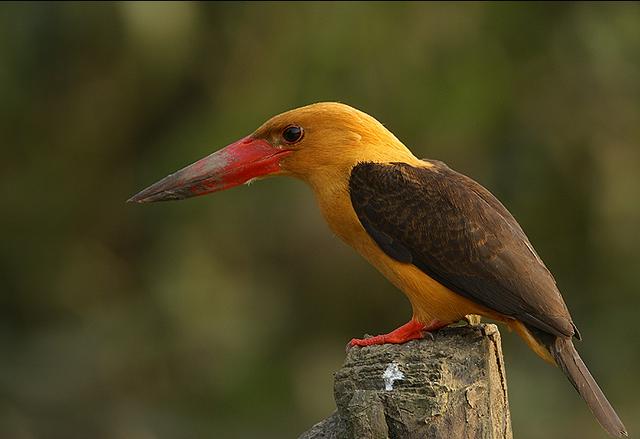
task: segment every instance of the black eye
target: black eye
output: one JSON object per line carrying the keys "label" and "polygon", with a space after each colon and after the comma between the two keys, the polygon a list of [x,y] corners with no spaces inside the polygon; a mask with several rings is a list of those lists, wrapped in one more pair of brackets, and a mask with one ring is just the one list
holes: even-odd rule
{"label": "black eye", "polygon": [[301,140],[303,136],[303,130],[300,126],[294,125],[290,125],[283,130],[282,137],[286,142],[292,144],[297,142]]}

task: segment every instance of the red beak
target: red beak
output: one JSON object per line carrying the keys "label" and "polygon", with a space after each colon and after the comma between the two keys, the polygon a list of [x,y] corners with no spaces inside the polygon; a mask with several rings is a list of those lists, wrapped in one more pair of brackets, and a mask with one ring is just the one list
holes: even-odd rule
{"label": "red beak", "polygon": [[127,201],[139,203],[174,200],[178,200],[223,190],[245,183],[254,178],[270,175],[280,172],[280,160],[290,154],[292,150],[276,148],[265,140],[253,138],[249,136],[231,144],[224,148],[168,176],[133,196]]}

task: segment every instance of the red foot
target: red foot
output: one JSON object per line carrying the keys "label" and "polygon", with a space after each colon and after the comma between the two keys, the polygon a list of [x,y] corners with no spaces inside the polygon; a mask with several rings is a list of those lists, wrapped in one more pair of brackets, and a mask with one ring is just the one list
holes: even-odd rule
{"label": "red foot", "polygon": [[366,346],[389,343],[397,344],[401,344],[411,340],[420,339],[424,338],[425,333],[436,330],[447,325],[437,320],[434,320],[427,325],[412,319],[407,323],[387,334],[376,336],[364,339],[353,339],[349,342],[348,347],[359,346]]}

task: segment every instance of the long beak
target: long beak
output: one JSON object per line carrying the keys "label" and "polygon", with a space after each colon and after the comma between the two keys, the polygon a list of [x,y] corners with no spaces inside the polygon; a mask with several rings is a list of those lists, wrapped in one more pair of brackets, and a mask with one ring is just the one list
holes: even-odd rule
{"label": "long beak", "polygon": [[143,203],[160,201],[177,200],[223,190],[245,183],[251,179],[278,173],[280,169],[280,160],[294,151],[275,147],[265,140],[252,138],[248,136],[166,177],[130,198],[127,202]]}

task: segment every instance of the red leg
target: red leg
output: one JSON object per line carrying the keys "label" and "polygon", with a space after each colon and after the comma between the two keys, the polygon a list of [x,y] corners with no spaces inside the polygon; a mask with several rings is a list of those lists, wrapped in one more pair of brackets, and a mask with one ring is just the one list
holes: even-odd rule
{"label": "red leg", "polygon": [[412,340],[425,338],[424,332],[434,331],[447,325],[437,320],[434,320],[427,325],[412,319],[409,322],[394,330],[387,334],[376,336],[364,339],[353,339],[349,342],[348,347],[359,346],[366,346],[389,343],[400,344]]}

